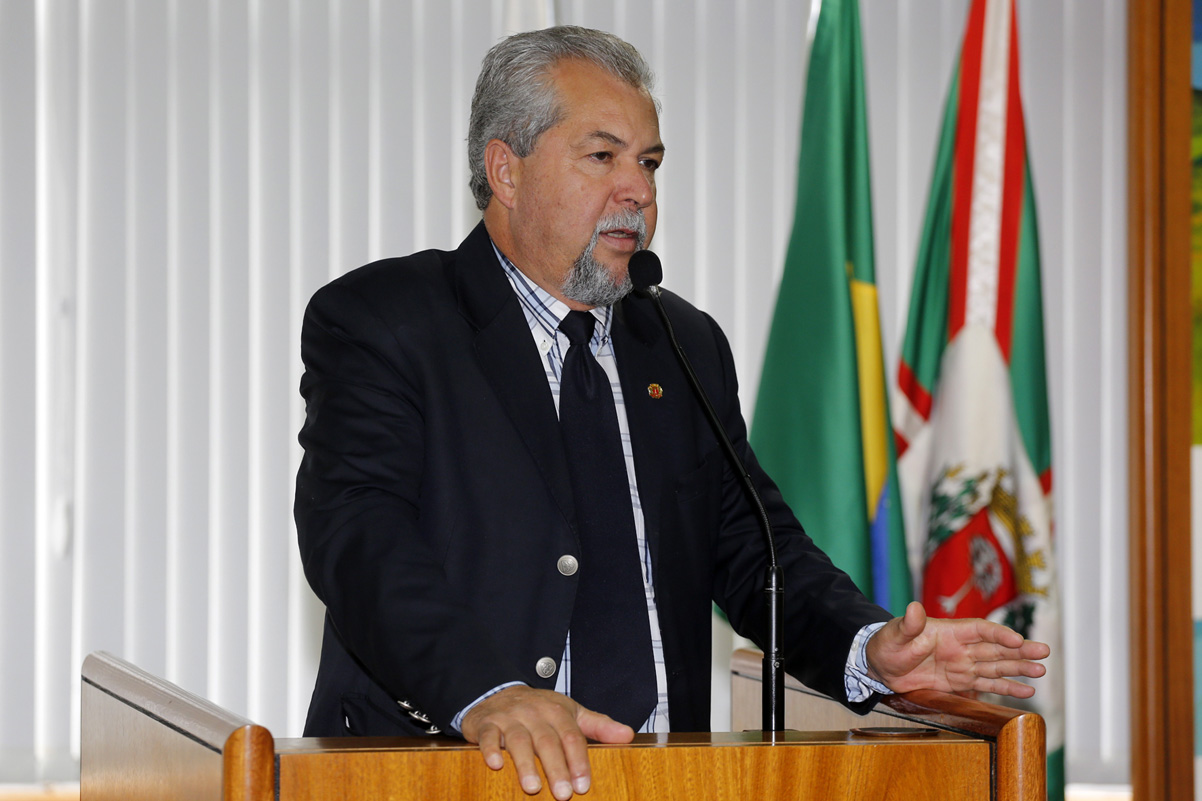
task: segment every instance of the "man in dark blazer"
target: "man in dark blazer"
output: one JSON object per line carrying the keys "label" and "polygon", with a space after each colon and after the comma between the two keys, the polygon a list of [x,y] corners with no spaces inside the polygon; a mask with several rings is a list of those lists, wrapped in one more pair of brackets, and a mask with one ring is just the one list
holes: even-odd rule
{"label": "man in dark blazer", "polygon": [[[627,742],[633,730],[560,694],[580,570],[576,507],[557,412],[558,397],[550,353],[566,346],[553,331],[542,345],[527,305],[531,296],[557,319],[569,310],[588,311],[610,327],[597,349],[616,371],[615,401],[627,421],[651,619],[662,642],[661,707],[645,726],[704,731],[709,725],[711,600],[724,610],[738,633],[763,642],[762,583],[767,562],[759,526],[694,397],[649,301],[630,294],[626,267],[631,254],[651,240],[656,220],[654,175],[664,154],[647,68],[633,48],[608,34],[563,27],[514,37],[489,52],[473,103],[469,150],[482,222],[454,252],[431,251],[363,266],[318,291],[306,312],[302,335],[307,416],[300,437],[305,453],[297,481],[296,516],[305,575],[327,608],[322,656],[305,735],[413,735],[439,728],[479,743],[489,766],[500,768],[502,747],[510,752],[525,790],[538,792],[537,757],[557,798],[588,790],[589,773],[583,738]],[[785,578],[785,657],[789,670],[808,685],[852,706],[870,706],[874,692],[930,687],[1030,694],[1006,675],[1040,676],[1046,648],[986,621],[928,621],[917,604],[899,619],[867,601],[810,541],[748,448],[730,348],[714,320],[671,293],[664,296],[678,336],[761,493],[776,530]],[[533,294],[520,302],[519,283]]]}

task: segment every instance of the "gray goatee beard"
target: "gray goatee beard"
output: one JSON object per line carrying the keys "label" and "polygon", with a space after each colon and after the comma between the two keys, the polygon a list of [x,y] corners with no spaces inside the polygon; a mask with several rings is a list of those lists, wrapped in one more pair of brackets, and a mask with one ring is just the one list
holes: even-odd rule
{"label": "gray goatee beard", "polygon": [[624,210],[599,220],[589,243],[575,261],[562,287],[562,294],[569,299],[594,307],[610,306],[628,294],[633,288],[627,271],[623,270],[620,276],[614,274],[610,269],[595,258],[594,251],[602,232],[620,228],[635,231],[638,249],[644,248],[646,241],[646,225],[643,209],[636,211]]}

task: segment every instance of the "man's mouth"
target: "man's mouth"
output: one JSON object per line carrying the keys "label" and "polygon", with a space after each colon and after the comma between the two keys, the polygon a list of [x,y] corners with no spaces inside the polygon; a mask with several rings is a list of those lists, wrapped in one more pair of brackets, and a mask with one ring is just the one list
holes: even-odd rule
{"label": "man's mouth", "polygon": [[624,228],[612,228],[603,230],[601,235],[608,243],[612,247],[621,251],[638,250],[640,235],[636,229]]}
{"label": "man's mouth", "polygon": [[592,240],[589,246],[590,251],[599,241],[603,241],[607,247],[619,253],[629,254],[646,245],[646,225],[642,210],[635,211],[623,210],[610,215],[599,221],[594,231]]}

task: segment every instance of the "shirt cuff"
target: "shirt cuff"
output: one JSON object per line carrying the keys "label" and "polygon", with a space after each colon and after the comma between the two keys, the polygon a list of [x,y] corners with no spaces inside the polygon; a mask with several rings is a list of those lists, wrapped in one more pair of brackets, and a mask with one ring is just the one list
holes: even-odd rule
{"label": "shirt cuff", "polygon": [[866,702],[873,692],[888,695],[894,694],[887,686],[869,677],[866,653],[866,648],[869,640],[886,623],[876,622],[865,626],[858,631],[853,641],[846,664],[844,681],[848,703]]}
{"label": "shirt cuff", "polygon": [[451,721],[450,728],[455,735],[462,737],[461,725],[464,718],[473,708],[486,699],[506,688],[519,685],[527,686],[525,682],[519,681],[511,681],[497,686],[487,691],[465,707],[459,712],[455,716]]}

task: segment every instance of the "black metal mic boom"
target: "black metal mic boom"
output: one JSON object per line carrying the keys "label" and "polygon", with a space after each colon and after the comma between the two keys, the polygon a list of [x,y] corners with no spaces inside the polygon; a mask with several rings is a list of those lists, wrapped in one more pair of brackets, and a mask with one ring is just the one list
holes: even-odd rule
{"label": "black metal mic boom", "polygon": [[658,256],[649,250],[641,250],[632,255],[629,264],[629,276],[635,290],[650,297],[663,323],[674,351],[731,466],[739,476],[749,501],[758,518],[766,542],[769,561],[764,590],[766,598],[767,632],[763,661],[762,727],[765,732],[784,731],[784,659],[781,653],[783,615],[782,611],[783,587],[771,523],[755,485],[733,445],[676,337],[673,327],[662,302],[659,284],[662,280],[662,267]]}

